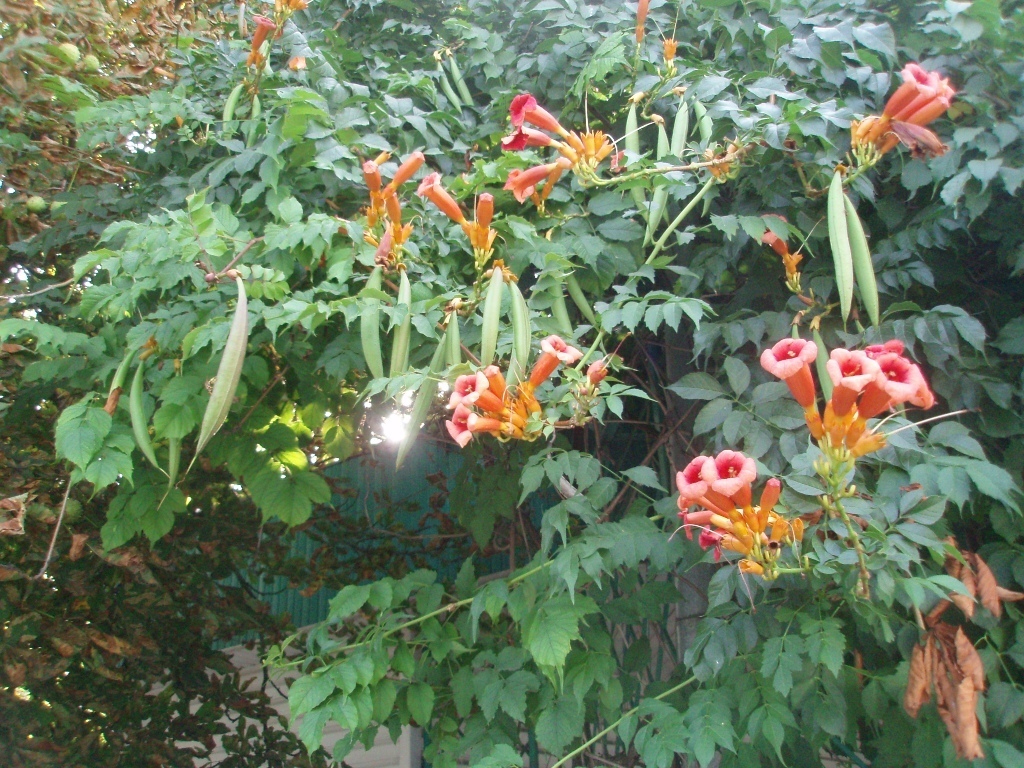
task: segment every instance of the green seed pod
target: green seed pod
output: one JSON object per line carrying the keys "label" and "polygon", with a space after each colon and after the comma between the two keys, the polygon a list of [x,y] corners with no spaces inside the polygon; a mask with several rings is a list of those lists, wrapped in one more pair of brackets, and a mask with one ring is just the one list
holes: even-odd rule
{"label": "green seed pod", "polygon": [[44,198],[40,196],[30,196],[26,202],[26,207],[29,212],[34,213],[40,213],[46,210],[47,204]]}
{"label": "green seed pod", "polygon": [[149,432],[142,399],[144,384],[143,376],[145,365],[145,361],[140,361],[135,373],[129,395],[129,411],[132,429],[137,444],[140,450],[153,466],[163,471],[157,460]]}
{"label": "green seed pod", "polygon": [[877,284],[869,246],[862,223],[852,202],[848,197],[844,195],[846,217],[850,243],[852,263],[855,280],[863,306],[872,324],[878,326],[880,322],[880,310]]}
{"label": "green seed pod", "polygon": [[681,157],[688,137],[689,129],[689,109],[685,101],[685,97],[681,96],[676,116],[673,125],[673,129],[669,147],[670,153],[676,157]]}
{"label": "green seed pod", "polygon": [[[384,378],[384,372],[381,347],[379,323],[380,311],[380,300],[373,298],[366,300],[360,321],[360,329],[362,348],[367,368],[375,378]],[[383,276],[382,267],[376,266],[366,282],[366,289],[380,290]]]}
{"label": "green seed pod", "polygon": [[449,57],[448,61],[452,74],[454,82],[459,94],[464,102],[468,105],[472,105],[473,101],[472,96],[465,82],[455,57],[454,54]]}
{"label": "green seed pod", "polygon": [[831,400],[833,390],[833,386],[831,378],[828,373],[826,365],[829,355],[818,328],[812,329],[812,339],[818,349],[818,353],[815,362],[816,371],[821,386],[825,401],[827,402]]}
{"label": "green seed pod", "polygon": [[[654,233],[664,218],[667,209],[668,185],[657,187],[654,191],[650,208],[644,242],[645,246],[652,242]],[[670,148],[670,141],[663,122],[658,127],[658,135],[656,156],[659,161],[668,155]]]}
{"label": "green seed pod", "polygon": [[575,304],[585,319],[592,325],[596,327],[597,323],[597,319],[595,314],[573,273],[566,277],[565,283],[569,294]]}
{"label": "green seed pod", "polygon": [[568,313],[564,295],[562,283],[556,283],[552,289],[552,300],[551,313],[561,335],[572,338],[573,333],[572,324]]}
{"label": "green seed pod", "polygon": [[408,368],[409,350],[410,346],[412,318],[411,311],[411,285],[405,269],[401,269],[400,274],[400,281],[396,306],[406,306],[406,315],[394,332],[390,368],[390,376],[393,377],[405,373]]}
{"label": "green seed pod", "polygon": [[439,343],[432,357],[428,372],[417,393],[413,406],[408,430],[400,445],[396,459],[396,469],[402,465],[409,451],[412,447],[435,399],[437,393],[440,373],[443,369],[446,348],[448,347],[448,331]]}
{"label": "green seed pod", "polygon": [[834,259],[836,285],[839,296],[842,318],[845,323],[851,312],[854,282],[853,259],[847,221],[846,206],[841,174],[837,171],[834,175],[828,194],[827,213],[829,237]]}
{"label": "green seed pod", "polygon": [[[640,155],[640,150],[637,111],[637,106],[635,102],[631,102],[628,111],[625,129],[624,148],[630,155]],[[646,216],[646,192],[642,187],[637,186],[630,188],[630,193],[638,210]]]}
{"label": "green seed pod", "polygon": [[693,106],[694,114],[697,119],[698,125],[698,130],[703,144],[707,144],[710,140],[713,130],[713,124],[711,119],[708,115],[706,107],[702,103],[695,101]]}
{"label": "green seed pod", "polygon": [[81,57],[81,53],[78,47],[74,43],[67,42],[59,45],[54,52],[54,55],[65,63],[72,65],[77,64]]}
{"label": "green seed pod", "polygon": [[236,107],[245,87],[245,83],[238,83],[230,93],[223,110],[222,120],[226,123],[233,120]]}
{"label": "green seed pod", "polygon": [[439,74],[439,81],[441,89],[452,105],[457,111],[461,111],[463,106],[462,102],[458,95],[456,94],[440,61],[437,61],[437,70]]}
{"label": "green seed pod", "polygon": [[499,268],[494,268],[490,280],[483,307],[483,317],[481,333],[481,349],[480,362],[482,366],[490,365],[494,359],[496,349],[505,283],[503,271]]}
{"label": "green seed pod", "polygon": [[519,362],[514,350],[510,356],[508,369],[506,373],[506,383],[509,388],[514,388],[518,386],[520,382],[526,380],[527,376],[524,364]]}
{"label": "green seed pod", "polygon": [[123,389],[131,363],[135,356],[136,350],[132,349],[127,352],[116,370],[112,379],[108,393],[108,397],[112,395],[117,390]]}
{"label": "green seed pod", "polygon": [[511,320],[513,335],[513,352],[517,359],[525,360],[529,359],[532,336],[532,330],[528,306],[518,285],[514,282],[510,282],[508,286],[511,300]]}
{"label": "green seed pod", "polygon": [[196,458],[224,423],[230,410],[241,376],[248,339],[248,321],[247,300],[244,283],[240,277],[236,277],[236,284],[238,291],[238,299],[210,398],[201,423],[200,432],[194,456],[189,466],[189,470]]}
{"label": "green seed pod", "polygon": [[252,120],[256,120],[261,116],[262,112],[261,102],[258,95],[253,96],[252,104],[249,119]]}
{"label": "green seed pod", "polygon": [[168,490],[172,489],[176,482],[180,468],[181,446],[181,440],[178,438],[168,438],[168,467],[167,471],[168,479]]}
{"label": "green seed pod", "polygon": [[448,366],[454,366],[462,363],[462,353],[458,314],[455,311],[449,314],[446,328],[445,337],[447,348],[446,358]]}

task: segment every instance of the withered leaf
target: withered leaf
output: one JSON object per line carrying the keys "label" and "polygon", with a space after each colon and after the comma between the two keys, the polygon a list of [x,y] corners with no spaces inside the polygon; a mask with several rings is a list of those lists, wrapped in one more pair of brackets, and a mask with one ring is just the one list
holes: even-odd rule
{"label": "withered leaf", "polygon": [[1019,592],[1006,589],[1002,587],[997,587],[997,596],[1001,602],[1015,602],[1024,600],[1024,593]]}
{"label": "withered leaf", "polygon": [[22,535],[26,532],[24,528],[25,506],[28,497],[26,493],[0,500],[0,536]]}
{"label": "withered leaf", "polygon": [[113,654],[121,656],[138,656],[140,652],[135,646],[117,637],[96,631],[89,632],[89,640],[101,649]]}
{"label": "withered leaf", "polygon": [[88,540],[89,536],[88,534],[72,534],[72,543],[69,552],[69,559],[72,561],[76,561],[82,557],[85,545]]}
{"label": "withered leaf", "polygon": [[928,652],[925,646],[916,643],[912,652],[908,676],[908,680],[903,703],[906,711],[912,718],[916,717],[920,709],[931,697],[930,691],[932,683],[928,668]]}
{"label": "withered leaf", "polygon": [[978,721],[976,716],[977,692],[971,677],[963,678],[957,689],[954,719],[956,730],[953,740],[959,757],[968,760],[982,759],[984,755],[978,736]]}
{"label": "withered leaf", "polygon": [[994,575],[986,563],[975,553],[966,554],[976,573],[977,591],[981,604],[997,618],[1001,617],[1002,609],[1000,601],[997,594],[998,584]]}
{"label": "withered leaf", "polygon": [[955,643],[957,664],[964,677],[972,679],[975,691],[983,691],[985,687],[985,673],[981,659],[976,649],[962,629],[958,629],[956,634]]}

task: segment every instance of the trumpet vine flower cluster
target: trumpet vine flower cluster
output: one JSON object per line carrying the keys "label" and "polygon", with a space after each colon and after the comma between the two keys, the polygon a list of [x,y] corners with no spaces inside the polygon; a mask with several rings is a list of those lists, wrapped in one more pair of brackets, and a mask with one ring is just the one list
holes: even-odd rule
{"label": "trumpet vine flower cluster", "polygon": [[514,439],[532,441],[541,435],[536,417],[541,414],[542,408],[535,395],[536,388],[549,378],[560,364],[572,365],[582,357],[582,353],[557,336],[551,335],[541,342],[541,352],[528,378],[512,388],[508,385],[498,366],[490,365],[476,373],[460,376],[456,379],[448,405],[453,414],[445,423],[450,436],[462,447],[466,447],[476,434],[489,434],[503,441]]}
{"label": "trumpet vine flower cluster", "polygon": [[[368,231],[364,237],[372,245],[380,247],[384,254],[378,254],[385,259],[391,257],[393,248],[400,248],[414,230],[411,223],[403,226],[401,204],[397,194],[399,187],[410,180],[423,164],[426,158],[421,151],[415,151],[400,165],[391,181],[384,186],[379,167],[390,158],[390,154],[385,152],[372,161],[365,161],[362,168],[364,179],[370,193],[370,204],[366,210]],[[370,231],[383,221],[385,224],[383,236],[379,239]]]}
{"label": "trumpet vine flower cluster", "polygon": [[[770,478],[763,488],[758,504],[753,505],[752,486],[757,476],[755,461],[739,452],[726,450],[714,457],[698,456],[675,476],[679,495],[679,517],[688,538],[692,538],[693,528],[700,529],[698,541],[703,549],[714,549],[716,562],[724,549],[744,556],[737,564],[741,572],[761,576],[767,580],[774,580],[782,573],[803,570],[780,567],[779,562],[785,545],[797,546],[803,537],[803,523],[801,519],[786,520],[775,509],[783,487],[778,479]],[[695,511],[690,511],[694,505],[699,505]]]}
{"label": "trumpet vine flower cluster", "polygon": [[904,345],[896,340],[858,350],[834,349],[825,367],[833,387],[832,395],[822,413],[818,410],[816,385],[809,365],[816,361],[819,352],[814,342],[801,339],[784,339],[761,354],[761,366],[787,384],[794,398],[804,409],[805,419],[812,435],[826,455],[842,459],[849,457],[857,458],[886,446],[885,435],[869,428],[867,421],[892,408],[906,404],[928,409],[934,405],[935,399],[919,367],[903,356]]}
{"label": "trumpet vine flower cluster", "polygon": [[[542,107],[532,95],[525,93],[515,97],[510,107],[510,115],[514,132],[502,140],[502,147],[507,151],[519,151],[529,147],[554,147],[561,155],[555,161],[522,170],[518,169],[511,171],[504,188],[512,192],[520,203],[530,197],[540,209],[562,174],[570,169],[584,181],[596,178],[596,168],[615,150],[611,138],[601,131],[576,132],[565,129],[554,116]],[[544,186],[539,193],[535,190],[542,182]],[[550,133],[558,135],[561,140],[553,138]]]}
{"label": "trumpet vine flower cluster", "polygon": [[909,63],[902,71],[903,83],[888,100],[881,115],[872,115],[851,124],[851,143],[855,154],[862,163],[869,164],[902,142],[909,147],[915,156],[935,156],[943,154],[947,148],[934,132],[925,127],[946,112],[951,105],[955,92],[948,79],[942,77],[936,72],[927,71],[915,63]]}
{"label": "trumpet vine flower cluster", "polygon": [[494,197],[488,193],[483,193],[478,196],[475,208],[475,219],[472,223],[466,219],[459,205],[441,184],[441,175],[435,172],[423,177],[416,194],[428,200],[453,221],[459,224],[469,239],[474,252],[474,259],[477,270],[481,272],[491,258],[493,251],[493,245],[497,232],[490,227],[494,210]]}

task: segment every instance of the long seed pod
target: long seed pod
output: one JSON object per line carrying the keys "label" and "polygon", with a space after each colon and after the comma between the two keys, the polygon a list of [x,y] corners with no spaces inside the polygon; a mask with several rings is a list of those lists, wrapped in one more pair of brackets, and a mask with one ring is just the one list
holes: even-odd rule
{"label": "long seed pod", "polygon": [[513,333],[513,351],[517,359],[525,360],[529,358],[532,335],[532,330],[530,321],[529,310],[522,292],[515,282],[509,282],[509,287],[511,302],[511,322]]}
{"label": "long seed pod", "polygon": [[706,107],[702,103],[695,101],[693,106],[694,114],[697,119],[698,129],[702,144],[707,144],[710,140],[713,129],[713,124],[711,119],[708,115]]}
{"label": "long seed pod", "polygon": [[848,319],[851,310],[854,284],[854,276],[851,245],[847,223],[846,206],[841,174],[837,171],[834,176],[829,189],[827,207],[828,230],[835,267],[837,291],[839,295],[842,318],[844,322]]}
{"label": "long seed pod", "polygon": [[446,361],[448,366],[460,365],[462,362],[461,342],[458,315],[455,311],[449,314],[445,334],[445,341],[447,350],[446,355]]}
{"label": "long seed pod", "polygon": [[673,125],[673,129],[670,141],[669,148],[670,154],[676,157],[681,157],[683,151],[689,134],[689,109],[684,96],[681,96],[676,116]]}
{"label": "long seed pod", "polygon": [[563,284],[559,282],[552,287],[552,300],[551,313],[561,335],[571,337],[573,333],[572,323],[569,317],[563,291]]}
{"label": "long seed pod", "polygon": [[129,410],[132,429],[136,442],[140,450],[153,466],[163,471],[157,460],[149,432],[143,404],[144,370],[146,361],[140,361],[134,376],[129,395]]}
{"label": "long seed pod", "polygon": [[428,372],[421,385],[415,398],[407,431],[398,449],[396,460],[396,469],[400,468],[413,445],[436,397],[439,381],[439,377],[444,365],[445,351],[448,346],[448,330],[444,337],[439,343],[432,357]]}
{"label": "long seed pod", "polygon": [[448,60],[449,66],[451,70],[456,89],[464,102],[468,105],[472,105],[473,101],[472,96],[464,79],[455,57],[453,53]]}
{"label": "long seed pod", "polygon": [[490,365],[493,361],[496,349],[504,290],[504,275],[502,269],[495,267],[492,272],[487,292],[484,301],[481,334],[481,349],[480,362],[482,366]]}
{"label": "long seed pod", "polygon": [[820,382],[825,401],[827,402],[831,400],[833,389],[833,384],[831,378],[828,373],[826,363],[829,357],[828,351],[817,327],[812,330],[812,339],[818,349],[818,353],[815,362],[816,371]]}
{"label": "long seed pod", "polygon": [[436,66],[438,73],[440,85],[442,91],[456,110],[461,111],[463,105],[458,95],[456,94],[440,61],[439,59]]}
{"label": "long seed pod", "polygon": [[566,278],[565,283],[569,294],[575,304],[583,316],[591,325],[596,326],[597,322],[596,316],[577,280],[573,274],[569,274]]}
{"label": "long seed pod", "polygon": [[137,351],[133,349],[127,352],[115,372],[111,382],[106,403],[103,408],[107,413],[112,415],[116,408],[126,380],[130,365]]}
{"label": "long seed pod", "polygon": [[247,300],[244,283],[240,277],[236,277],[238,299],[226,342],[216,376],[210,399],[203,417],[196,449],[189,470],[201,452],[223,424],[230,410],[241,376],[248,339],[248,321]]}
{"label": "long seed pod", "polygon": [[[644,242],[644,247],[652,242],[654,233],[663,220],[667,208],[668,186],[664,185],[655,188],[652,198]],[[660,160],[669,154],[670,142],[664,123],[659,123],[658,128],[658,136],[656,158]]]}
{"label": "long seed pod", "polygon": [[862,223],[852,202],[847,196],[843,194],[851,253],[852,265],[856,283],[863,306],[872,324],[878,326],[880,322],[880,313],[878,289],[869,246]]}
{"label": "long seed pod", "polygon": [[261,115],[262,111],[261,102],[257,93],[253,98],[249,119],[254,120],[258,119]]}
{"label": "long seed pod", "polygon": [[237,21],[239,37],[243,39],[248,37],[246,18],[246,2],[242,2],[238,4],[237,15]]}
{"label": "long seed pod", "polygon": [[396,307],[405,305],[406,315],[394,332],[389,375],[393,377],[405,373],[408,368],[408,363],[411,334],[412,317],[411,312],[411,285],[405,269],[401,273]]}
{"label": "long seed pod", "polygon": [[251,108],[250,114],[248,119],[249,125],[246,135],[246,146],[251,147],[255,140],[259,125],[258,119],[262,112],[260,99],[258,95],[254,95]]}
{"label": "long seed pod", "polygon": [[[380,311],[380,301],[374,297],[366,300],[360,322],[360,330],[362,349],[367,368],[375,378],[384,378],[384,372],[381,347],[379,323]],[[381,289],[383,273],[382,267],[377,266],[372,271],[366,283],[366,288],[378,291]]]}
{"label": "long seed pod", "polygon": [[181,447],[181,442],[180,438],[168,438],[168,467],[167,471],[168,479],[168,489],[173,488],[176,482],[180,468]]}
{"label": "long seed pod", "polygon": [[[629,155],[640,155],[640,149],[637,112],[637,104],[631,100],[628,111],[625,128],[624,147]],[[644,188],[639,186],[635,186],[630,189],[632,198],[639,211],[646,215],[647,211],[646,202],[646,194]]]}
{"label": "long seed pod", "polygon": [[514,350],[510,356],[508,369],[505,376],[507,387],[514,390],[520,382],[526,380],[527,377],[524,363],[519,362]]}
{"label": "long seed pod", "polygon": [[225,124],[233,119],[235,110],[239,100],[244,90],[245,84],[240,82],[230,93],[224,107],[222,119]]}

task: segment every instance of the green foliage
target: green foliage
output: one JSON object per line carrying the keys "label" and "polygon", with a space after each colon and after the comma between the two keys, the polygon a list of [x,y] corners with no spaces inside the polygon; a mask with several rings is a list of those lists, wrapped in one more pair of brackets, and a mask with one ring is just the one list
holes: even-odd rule
{"label": "green foliage", "polygon": [[[129,579],[105,560],[77,566],[60,550],[50,614],[32,608],[29,572],[42,564],[48,527],[34,527],[32,543],[0,543],[6,700],[18,685],[67,709],[54,671],[18,672],[22,650],[67,630],[57,617],[86,589],[92,618],[121,616],[103,587],[124,586],[152,620],[213,610],[202,603],[255,557],[257,530],[301,526],[321,543],[325,563],[259,565],[306,587],[338,587],[326,619],[297,642],[257,619],[256,601],[233,591],[253,613],[198,634],[204,664],[211,640],[258,628],[272,664],[296,674],[288,695],[299,738],[315,763],[328,722],[350,731],[331,757],[412,723],[429,732],[426,759],[434,766],[536,766],[538,749],[565,763],[816,766],[824,753],[891,766],[960,766],[934,704],[912,719],[901,708],[920,617],[966,586],[943,570],[949,534],[986,559],[1003,587],[1024,586],[1020,526],[1023,237],[1015,225],[1024,171],[1020,8],[996,3],[671,3],[654,6],[651,20],[680,42],[671,70],[652,31],[635,47],[632,5],[563,0],[522,5],[477,0],[461,6],[321,2],[287,20],[258,78],[233,20],[212,22],[217,36],[184,35],[174,48],[174,85],[115,97],[57,74],[38,84],[78,117],[77,147],[125,168],[130,184],[68,186],[51,225],[6,251],[12,274],[72,281],[67,302],[48,292],[7,303],[0,324],[5,380],[0,419],[25,433],[4,439],[7,497],[68,481],[84,517],[66,521],[74,534],[100,535],[102,558],[143,551]],[[404,393],[432,392],[442,323],[459,298],[463,345],[505,361],[524,337],[480,307],[488,282],[461,230],[405,187],[399,193],[412,233],[402,254],[411,300],[397,300],[398,271],[367,289],[380,233],[367,219],[362,163],[388,150],[384,179],[416,148],[467,210],[480,192],[495,194],[495,254],[520,280],[533,345],[560,328],[551,293],[571,273],[596,317],[571,306],[572,343],[608,357],[613,373],[581,411],[582,368],[538,390],[549,423],[574,428],[527,444],[477,437],[450,476],[435,475],[433,561],[394,556],[396,544],[326,507],[351,492],[326,482],[323,468],[357,455],[391,461],[381,421],[410,407]],[[816,329],[830,349],[902,339],[954,420],[911,429],[913,412],[894,415],[888,447],[857,463],[846,508],[861,532],[858,552],[838,519],[816,518],[823,492],[800,406],[758,365],[759,352],[795,329],[805,339]],[[674,475],[692,455],[741,448],[766,476],[781,477],[786,516],[808,515],[799,572],[768,583],[720,563],[675,529]],[[897,149],[844,183],[866,230],[880,297],[880,322],[865,326],[875,309],[828,257],[827,188],[833,178],[840,218],[850,122],[880,110],[909,59],[943,70],[959,88],[952,111],[935,125],[949,152],[926,160]],[[639,151],[623,158],[624,171],[561,179],[540,211],[499,190],[511,172],[550,157],[500,152],[510,97],[527,89],[567,126],[621,136],[631,94],[638,92]],[[238,269],[249,298],[245,364],[225,422],[188,475],[171,486],[137,449],[126,397],[103,404],[111,374],[129,349],[153,351],[142,376],[145,429],[160,467],[179,438],[191,460],[238,298],[227,270]],[[986,765],[1018,766],[1024,743],[1024,643],[1018,610],[1008,602],[1001,620],[982,608],[959,623],[982,655],[989,686],[979,706]],[[374,377],[358,327],[379,310],[381,335],[409,334],[390,377]],[[776,255],[759,242],[767,228],[801,252],[801,297],[790,295]],[[655,116],[673,121],[681,107],[694,114],[680,157],[658,156]],[[464,78],[456,104],[432,59],[437,48],[453,50]],[[417,407],[414,427],[443,436],[441,401]],[[744,150],[724,169],[664,170],[722,156],[733,142]],[[455,574],[435,559],[452,538],[456,554],[480,554]],[[128,674],[151,686],[164,681],[161,658]],[[67,761],[116,766],[109,752],[82,749]],[[203,573],[175,589],[161,562]],[[296,756],[294,740],[274,729],[269,753]],[[59,743],[74,744],[90,725],[55,726]],[[212,536],[233,542],[207,561],[195,553]],[[87,660],[95,679],[118,675],[98,652]],[[240,723],[235,753],[260,762],[249,739]],[[221,121],[225,99],[247,77],[234,114]],[[871,600],[854,595],[860,563],[869,575]],[[668,225],[636,201],[663,199]],[[93,679],[73,685],[103,687],[111,713],[122,696]],[[225,699],[199,718],[211,734]],[[166,633],[159,653],[190,653]],[[103,738],[131,744],[134,724]],[[0,149],[29,146],[8,129]],[[41,505],[55,513],[61,493],[47,491]],[[840,270],[850,273],[850,256],[838,242]],[[287,67],[292,55],[306,56],[308,70]],[[863,287],[865,249],[860,245],[857,281]]]}

